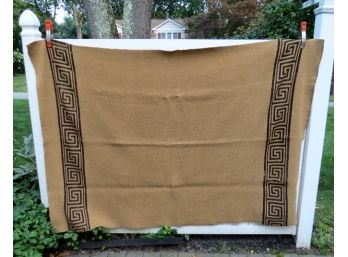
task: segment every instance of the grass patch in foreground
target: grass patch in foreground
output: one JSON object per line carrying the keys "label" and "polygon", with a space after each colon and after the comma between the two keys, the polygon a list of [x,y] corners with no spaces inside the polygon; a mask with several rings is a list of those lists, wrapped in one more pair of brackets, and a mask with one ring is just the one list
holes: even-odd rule
{"label": "grass patch in foreground", "polygon": [[[32,133],[30,116],[29,105],[28,100],[14,100],[13,103],[13,146],[14,150],[17,150],[23,148],[23,137],[28,136]],[[15,167],[21,164],[22,164],[26,163],[24,159],[18,156],[14,156],[14,165]]]}
{"label": "grass patch in foreground", "polygon": [[324,145],[322,160],[321,170],[317,200],[317,207],[315,215],[315,220],[313,232],[312,243],[322,254],[331,255],[334,253],[334,108],[329,108],[327,118],[326,131]]}
{"label": "grass patch in foreground", "polygon": [[25,75],[23,74],[14,74],[13,79],[13,92],[27,92],[27,88]]}
{"label": "grass patch in foreground", "polygon": [[13,103],[13,123],[14,145],[14,149],[20,148],[23,141],[23,137],[32,134],[30,116],[29,105],[28,100],[14,100]]}

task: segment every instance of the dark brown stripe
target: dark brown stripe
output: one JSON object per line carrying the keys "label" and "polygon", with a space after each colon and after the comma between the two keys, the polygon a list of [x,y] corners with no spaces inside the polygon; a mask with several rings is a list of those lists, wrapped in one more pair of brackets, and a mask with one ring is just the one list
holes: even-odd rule
{"label": "dark brown stripe", "polygon": [[264,162],[264,175],[263,216],[262,222],[264,225],[287,226],[288,222],[288,195],[287,191],[290,138],[291,120],[294,94],[296,81],[302,50],[300,46],[300,40],[278,40],[277,52],[274,65],[271,93],[269,108],[268,112],[267,135]]}
{"label": "dark brown stripe", "polygon": [[56,100],[61,146],[62,165],[63,169],[64,187],[64,206],[67,222],[69,229],[78,232],[84,232],[90,229],[87,205],[87,200],[84,157],[84,152],[81,128],[80,113],[77,85],[72,49],[71,45],[57,41],[52,41],[52,47],[47,49],[51,68],[54,85]]}

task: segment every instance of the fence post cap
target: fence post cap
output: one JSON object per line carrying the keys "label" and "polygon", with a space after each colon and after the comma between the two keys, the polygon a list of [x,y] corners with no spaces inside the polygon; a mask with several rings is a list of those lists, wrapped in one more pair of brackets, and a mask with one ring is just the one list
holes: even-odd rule
{"label": "fence post cap", "polygon": [[38,27],[40,26],[40,22],[36,15],[29,9],[27,9],[21,13],[19,20],[19,24],[21,27],[24,26],[33,26]]}

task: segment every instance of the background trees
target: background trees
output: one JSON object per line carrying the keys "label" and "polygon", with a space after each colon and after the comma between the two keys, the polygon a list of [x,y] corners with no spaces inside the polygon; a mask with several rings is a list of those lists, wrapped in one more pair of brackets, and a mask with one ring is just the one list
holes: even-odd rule
{"label": "background trees", "polygon": [[[69,18],[71,17],[66,17],[63,22],[67,24],[62,24],[61,29],[65,29],[65,28],[69,29],[73,24],[75,34],[72,38],[77,38],[81,39],[82,37],[82,29],[83,25],[86,21],[86,18],[84,13],[82,0],[60,0],[63,4],[64,9],[71,15],[72,15],[72,19]],[[67,34],[66,31],[62,31],[62,34]],[[73,22],[71,25],[71,21]]]}
{"label": "background trees", "polygon": [[161,18],[163,19],[168,17],[173,18],[185,18],[190,17],[199,13],[201,13],[204,11],[204,7],[206,3],[206,0],[183,0],[179,1],[165,0],[153,0],[152,9],[152,17],[155,18]]}
{"label": "background trees", "polygon": [[[188,28],[187,32],[190,38],[299,38],[299,21],[306,20],[308,24],[308,37],[313,37],[314,17],[313,9],[317,6],[302,9],[302,0],[171,0],[146,0],[142,1],[130,0],[13,0],[13,24],[14,42],[13,46],[14,54],[14,72],[23,72],[23,68],[21,52],[20,29],[18,21],[21,12],[28,8],[33,10],[43,25],[46,18],[54,20],[59,8],[64,8],[70,16],[65,18],[62,24],[54,23],[54,38],[114,38],[118,36],[115,19],[124,19],[123,32],[125,38],[150,38],[151,18],[180,18],[184,19]],[[44,27],[39,28],[44,34]]]}
{"label": "background trees", "polygon": [[294,0],[290,1],[286,0],[272,0],[262,6],[259,15],[248,24],[248,26],[241,26],[233,33],[232,37],[237,38],[247,38],[251,39],[266,38],[272,39],[273,38],[299,38],[299,23],[304,20],[307,21],[307,38],[313,38],[315,16],[314,15],[314,9],[318,6],[312,6],[302,10],[302,0]]}
{"label": "background trees", "polygon": [[58,8],[64,8],[73,19],[66,18],[63,25],[55,26],[55,35],[63,37],[71,36],[71,20],[75,29],[75,38],[89,37],[94,38],[117,38],[115,19],[124,19],[124,35],[128,38],[149,38],[150,18],[180,18],[185,19],[188,29],[189,37],[194,38],[293,38],[299,37],[298,25],[301,20],[307,20],[309,37],[313,34],[314,13],[313,15],[314,6],[302,10],[302,0],[295,0],[291,1],[285,0],[146,0],[142,1],[128,0],[14,0],[14,19],[15,49],[20,48],[18,18],[22,10],[30,8],[38,15],[42,24],[45,18],[55,19]]}
{"label": "background trees", "polygon": [[36,15],[40,19],[40,24],[44,24],[44,20],[47,18],[53,19],[57,9],[58,5],[58,1],[52,0],[39,1],[29,0],[14,0],[13,3],[13,69],[14,73],[20,73],[24,72],[24,68],[22,52],[22,47],[20,33],[21,29],[19,25],[19,18],[21,13],[26,9],[31,9]]}
{"label": "background trees", "polygon": [[[73,17],[69,16],[68,16],[64,18],[64,22],[60,24],[57,24],[55,30],[55,38],[70,39],[74,39],[78,38],[78,35],[76,31],[76,26]],[[89,32],[86,20],[83,20],[83,22],[81,28],[81,38],[89,38]]]}
{"label": "background trees", "polygon": [[204,7],[205,11],[201,12],[187,20],[189,37],[194,38],[226,38],[231,37],[233,33],[239,26],[246,25],[257,16],[262,2],[257,0],[207,0]]}

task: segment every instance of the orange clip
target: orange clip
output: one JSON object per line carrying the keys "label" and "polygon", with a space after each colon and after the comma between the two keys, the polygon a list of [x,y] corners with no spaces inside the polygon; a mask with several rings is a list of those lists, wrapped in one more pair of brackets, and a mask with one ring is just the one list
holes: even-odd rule
{"label": "orange clip", "polygon": [[307,29],[307,22],[306,21],[302,21],[301,24],[301,32],[304,31],[308,30]]}
{"label": "orange clip", "polygon": [[301,34],[301,47],[304,48],[306,43],[306,35],[307,27],[307,23],[306,21],[302,21],[300,26]]}
{"label": "orange clip", "polygon": [[46,44],[47,48],[51,48],[52,47],[52,43],[51,39],[52,41],[53,28],[53,24],[51,20],[47,19],[45,21],[46,37]]}

